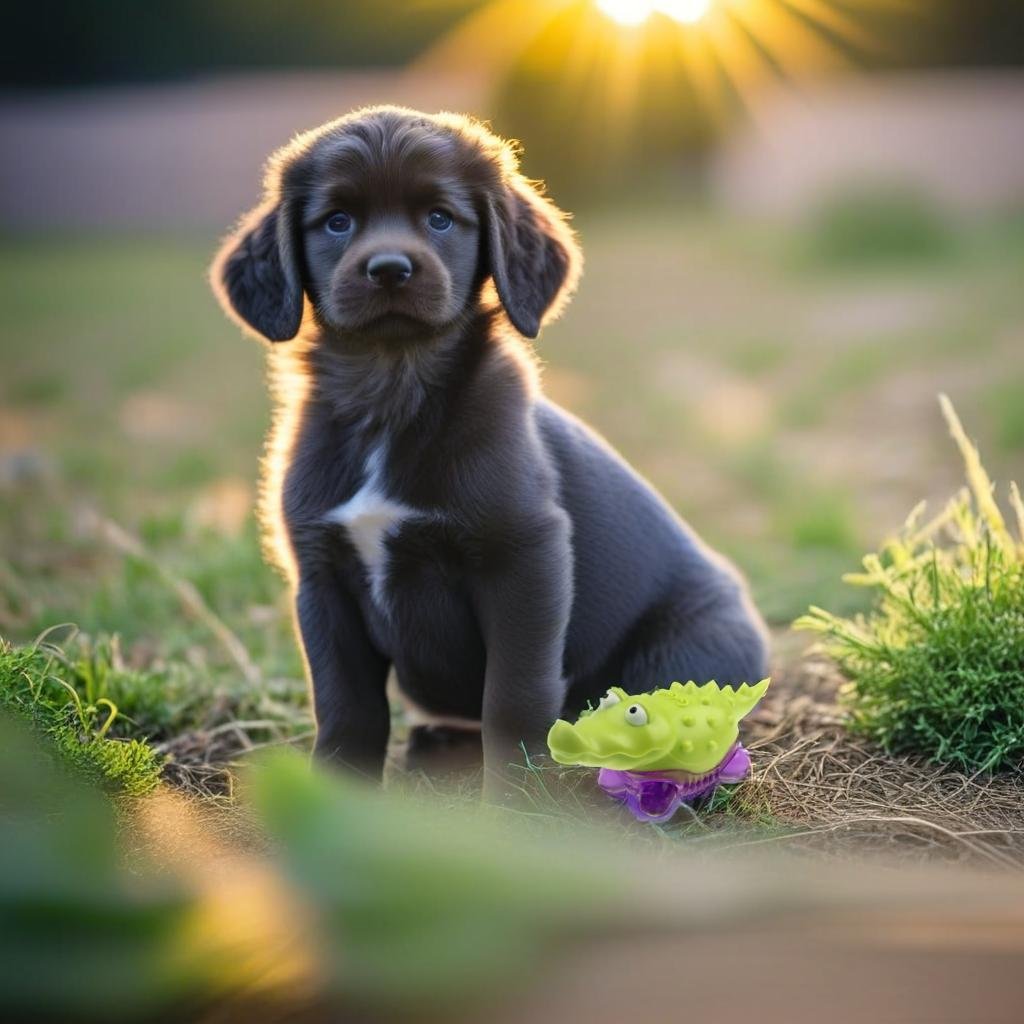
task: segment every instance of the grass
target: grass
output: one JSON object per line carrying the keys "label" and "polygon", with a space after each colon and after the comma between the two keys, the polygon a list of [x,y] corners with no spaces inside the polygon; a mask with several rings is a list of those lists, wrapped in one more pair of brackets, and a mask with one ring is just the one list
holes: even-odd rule
{"label": "grass", "polygon": [[1009,491],[1016,519],[1016,537],[994,501],[992,484],[947,398],[942,407],[965,460],[970,487],[951,501],[943,513],[924,526],[920,522],[922,506],[909,518],[902,534],[888,543],[880,553],[865,556],[863,573],[847,576],[849,583],[870,588],[876,596],[870,614],[849,620],[814,607],[796,626],[823,634],[826,647],[850,681],[844,700],[851,711],[851,727],[893,751],[913,751],[969,771],[1019,767],[1024,759],[1024,505],[1015,484]]}
{"label": "grass", "polygon": [[[690,213],[647,212],[580,217],[589,266],[580,296],[539,345],[554,393],[608,436],[712,542],[730,552],[751,575],[756,597],[778,623],[789,621],[803,606],[833,598],[837,557],[880,537],[863,512],[883,487],[894,510],[927,485],[928,460],[894,485],[884,471],[851,487],[819,439],[842,431],[853,451],[870,436],[848,416],[883,390],[894,366],[903,374],[935,357],[965,412],[974,412],[1005,376],[1006,357],[997,342],[1023,314],[1017,281],[1022,257],[1017,233],[979,228],[957,240],[961,256],[952,282],[942,263],[917,265],[907,286],[935,307],[943,333],[966,340],[952,350],[927,349],[927,323],[831,337],[800,323],[809,306],[828,306],[837,285],[870,307],[883,272],[887,303],[900,291],[902,271],[887,264],[831,271],[828,281],[787,259],[794,239],[781,232],[744,230]],[[0,595],[17,579],[14,610],[0,608],[0,632],[24,643],[55,621],[73,620],[89,632],[119,632],[129,649],[143,638],[165,659],[208,646],[202,632],[176,614],[175,600],[153,587],[144,568],[126,566],[82,537],[75,520],[82,501],[141,536],[176,574],[201,584],[259,662],[273,657],[272,676],[298,676],[298,662],[288,659],[288,616],[277,580],[261,565],[252,521],[211,511],[226,480],[251,488],[268,413],[259,347],[239,337],[218,311],[202,276],[214,238],[139,237],[9,239],[0,246],[0,296],[7,314],[0,338],[5,448],[26,453],[25,486],[0,492],[0,551],[8,569],[0,575]],[[786,485],[752,491],[734,467],[753,440]],[[894,424],[882,419],[874,433],[891,432],[894,450],[925,442],[926,423]],[[1003,473],[1019,456],[1008,398],[997,466]],[[739,424],[722,436],[705,428],[724,418]],[[794,430],[811,449],[798,458],[789,442]],[[249,608],[277,608],[252,629]],[[925,373],[908,391],[935,392]],[[762,412],[743,423],[744,407],[754,399]],[[62,282],[59,303],[49,291],[55,278]],[[808,511],[792,495],[814,495]],[[67,567],[90,559],[88,574]],[[794,584],[779,570],[792,563]]]}
{"label": "grass", "polygon": [[842,494],[834,491],[808,495],[801,495],[796,499],[787,519],[791,539],[795,549],[830,550],[842,553],[849,553],[856,543],[857,530],[849,504]]}
{"label": "grass", "polygon": [[[119,709],[110,736],[142,739],[170,758],[162,777],[219,793],[231,784],[223,766],[268,743],[303,742],[311,727],[285,587],[262,560],[251,501],[267,415],[261,350],[223,319],[203,278],[214,237],[140,236],[7,238],[0,243],[0,365],[0,634],[23,647],[56,623],[74,622],[81,634],[60,641],[71,663],[98,659]],[[811,602],[847,615],[867,607],[867,595],[838,580],[943,468],[926,418],[903,412],[930,402],[938,379],[986,432],[1000,477],[1017,473],[1020,449],[996,439],[1012,416],[981,417],[990,396],[1020,370],[1019,351],[1003,344],[1024,318],[1019,226],[954,227],[955,274],[946,260],[836,262],[825,268],[791,260],[793,248],[812,249],[820,224],[797,233],[732,224],[700,213],[662,209],[584,214],[578,220],[588,260],[583,287],[569,312],[538,344],[552,395],[600,429],[704,535],[749,574],[757,603],[776,626],[787,623]],[[845,318],[878,305],[901,313],[893,323],[870,316],[853,328]],[[899,403],[888,398],[892,375],[900,374]]]}
{"label": "grass", "polygon": [[793,389],[784,402],[781,417],[788,426],[805,430],[822,424],[828,420],[831,407],[846,394],[867,392],[892,369],[895,360],[889,344],[866,344],[839,351],[802,386]]}
{"label": "grass", "polygon": [[989,390],[988,403],[994,417],[996,426],[996,443],[1005,451],[1017,453],[1024,451],[1024,400],[1024,374],[1017,374],[1012,379],[994,384]]}
{"label": "grass", "polygon": [[791,346],[784,341],[767,339],[755,339],[747,341],[741,340],[725,355],[729,365],[743,375],[754,378],[762,378],[783,367],[791,356]]}
{"label": "grass", "polygon": [[[119,677],[113,673],[108,659],[92,654],[72,662],[59,649],[44,644],[15,649],[0,640],[0,710],[24,723],[40,738],[46,740],[61,762],[76,774],[111,791],[132,796],[144,796],[158,785],[162,760],[146,741],[134,738],[117,738],[112,729],[121,712],[114,699],[146,688],[142,676]],[[148,681],[150,689],[156,689],[154,681]]]}
{"label": "grass", "polygon": [[840,193],[822,205],[810,219],[805,257],[816,266],[846,269],[865,267],[876,268],[879,264],[933,262],[947,258],[956,251],[957,238],[940,209],[922,195],[898,189],[866,188]]}

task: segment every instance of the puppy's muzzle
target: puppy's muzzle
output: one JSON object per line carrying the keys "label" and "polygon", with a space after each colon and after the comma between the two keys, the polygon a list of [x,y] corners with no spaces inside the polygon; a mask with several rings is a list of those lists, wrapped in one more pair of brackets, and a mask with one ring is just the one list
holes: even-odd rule
{"label": "puppy's muzzle", "polygon": [[368,259],[365,270],[366,276],[375,287],[391,290],[405,285],[413,275],[414,267],[412,260],[405,253],[395,252],[381,252],[373,255]]}

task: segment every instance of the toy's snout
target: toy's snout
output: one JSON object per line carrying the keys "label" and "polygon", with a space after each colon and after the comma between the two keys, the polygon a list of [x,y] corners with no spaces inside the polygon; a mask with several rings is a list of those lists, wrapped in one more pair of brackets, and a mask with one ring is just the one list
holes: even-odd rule
{"label": "toy's snout", "polygon": [[671,747],[672,733],[667,719],[648,722],[645,713],[643,721],[637,724],[625,717],[629,712],[626,707],[612,706],[596,711],[581,719],[574,725],[561,720],[555,722],[548,734],[548,745],[554,760],[559,764],[614,768],[625,770],[635,767],[657,757]]}
{"label": "toy's snout", "polygon": [[562,764],[573,764],[578,763],[578,758],[587,749],[587,745],[574,727],[564,720],[557,720],[549,731],[547,739],[548,746],[555,761]]}

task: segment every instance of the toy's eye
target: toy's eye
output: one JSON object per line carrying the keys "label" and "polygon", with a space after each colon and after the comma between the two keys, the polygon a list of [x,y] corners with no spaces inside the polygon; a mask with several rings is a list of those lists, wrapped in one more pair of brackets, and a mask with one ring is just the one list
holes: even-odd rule
{"label": "toy's eye", "polygon": [[599,709],[604,709],[620,703],[620,697],[612,691],[608,691],[601,699],[599,703]]}
{"label": "toy's eye", "polygon": [[327,220],[325,224],[326,231],[331,235],[342,236],[349,234],[352,230],[354,226],[354,221],[350,214],[343,211],[339,211],[332,214]]}
{"label": "toy's eye", "polygon": [[435,209],[430,211],[427,218],[428,224],[434,231],[444,232],[450,229],[453,225],[454,221],[452,215],[446,211],[441,209]]}
{"label": "toy's eye", "polygon": [[628,707],[625,713],[625,721],[629,724],[635,726],[642,726],[648,724],[648,717],[645,709],[642,705],[634,704]]}

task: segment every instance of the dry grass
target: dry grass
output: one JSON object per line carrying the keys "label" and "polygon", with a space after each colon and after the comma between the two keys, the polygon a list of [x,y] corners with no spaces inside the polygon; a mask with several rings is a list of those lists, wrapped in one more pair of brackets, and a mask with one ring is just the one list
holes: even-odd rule
{"label": "dry grass", "polygon": [[737,813],[756,818],[759,813],[775,825],[771,835],[739,842],[782,843],[832,855],[872,853],[894,858],[955,860],[1008,867],[1024,867],[1024,779],[1019,772],[968,774],[909,756],[892,756],[846,731],[835,698],[841,681],[830,663],[811,658],[798,664],[782,684],[772,689],[747,724],[748,746],[754,761],[754,775],[736,792]]}
{"label": "dry grass", "polygon": [[[312,731],[296,734],[282,727],[280,722],[267,720],[244,721],[230,719],[210,728],[191,730],[157,745],[157,752],[168,757],[163,773],[164,779],[177,790],[202,799],[233,798],[237,773],[244,768],[246,756],[269,747],[306,744],[313,737]],[[269,731],[273,737],[269,740],[255,738],[265,736]]]}

